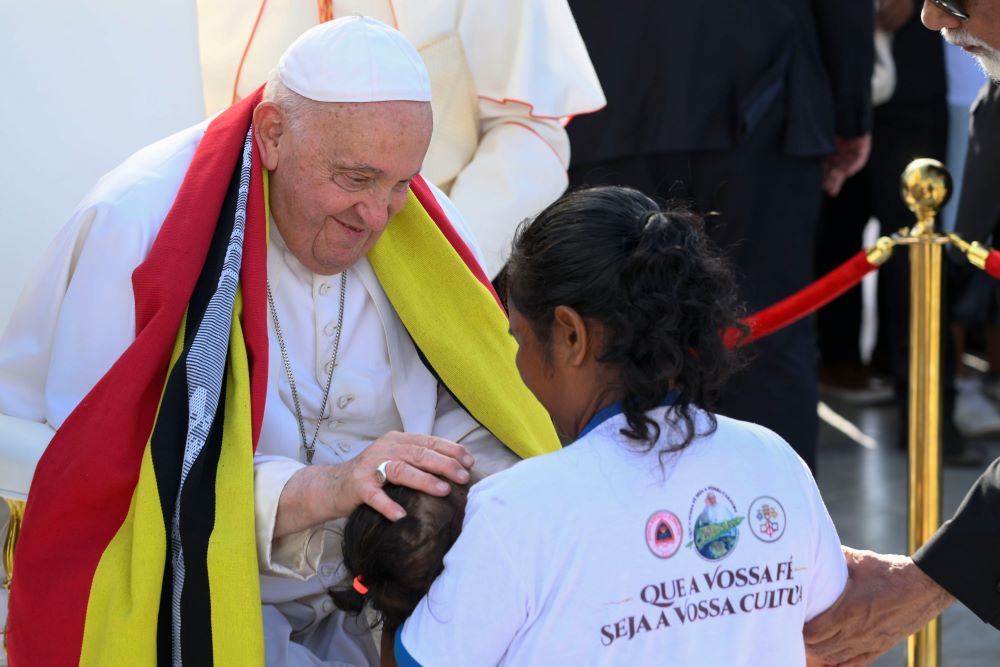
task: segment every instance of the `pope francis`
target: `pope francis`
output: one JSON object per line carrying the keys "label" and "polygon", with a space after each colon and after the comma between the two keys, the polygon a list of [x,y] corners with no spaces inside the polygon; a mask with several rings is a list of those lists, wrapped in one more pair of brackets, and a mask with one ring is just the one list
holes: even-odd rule
{"label": "pope francis", "polygon": [[417,52],[396,30],[369,18],[350,17],[315,26],[288,48],[266,86],[214,118],[143,149],[99,181],[51,246],[28,286],[0,343],[0,414],[50,425],[55,431],[33,478],[16,558],[7,636],[10,664],[182,664],[369,665],[378,661],[370,632],[335,609],[326,590],[343,583],[336,522],[364,502],[394,520],[404,512],[381,491],[385,479],[438,495],[448,491],[432,473],[464,483],[473,464],[487,472],[559,446],[544,412],[519,380],[505,316],[460,217],[446,197],[419,176],[432,131],[429,78]]}

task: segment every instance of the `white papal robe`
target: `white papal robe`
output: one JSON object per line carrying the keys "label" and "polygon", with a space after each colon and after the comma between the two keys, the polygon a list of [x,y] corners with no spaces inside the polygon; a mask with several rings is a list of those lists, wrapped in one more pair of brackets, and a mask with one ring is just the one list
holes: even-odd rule
{"label": "white papal robe", "polygon": [[[0,343],[0,414],[59,426],[135,337],[135,310],[130,275],[148,254],[207,125],[207,121],[143,149],[100,180],[50,246],[28,282]],[[444,391],[422,362],[366,258],[349,268],[341,342],[326,410],[319,416],[338,316],[340,276],[314,276],[289,252],[272,221],[267,259],[269,277],[309,439],[319,423],[315,464],[335,464],[347,461],[388,430],[433,434],[468,445],[485,473],[511,465],[518,458],[481,427]],[[376,657],[367,627],[335,611],[326,589],[343,580],[337,521],[275,540],[273,534],[278,499],[287,480],[305,464],[296,415],[273,324],[269,322],[268,396],[254,465],[256,526],[268,664],[367,665]],[[439,190],[434,193],[458,231],[478,254],[458,212]]]}

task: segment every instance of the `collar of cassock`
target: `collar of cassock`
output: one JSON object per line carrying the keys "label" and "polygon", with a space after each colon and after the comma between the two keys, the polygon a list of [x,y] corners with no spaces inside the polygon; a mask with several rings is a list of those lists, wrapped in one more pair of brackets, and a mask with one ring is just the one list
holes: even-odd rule
{"label": "collar of cassock", "polygon": [[[253,457],[264,412],[268,350],[266,315],[266,219],[261,167],[249,128],[261,91],[216,117],[207,129],[146,261],[133,274],[137,338],[60,427],[36,469],[16,555],[17,583],[11,591],[7,640],[12,664],[169,664],[179,659],[192,664],[259,664],[263,662],[262,618],[254,524]],[[546,413],[519,380],[505,315],[483,271],[443,213],[427,184],[416,177],[406,204],[368,255],[377,277],[429,368],[476,420],[522,457],[553,451],[559,444]]]}

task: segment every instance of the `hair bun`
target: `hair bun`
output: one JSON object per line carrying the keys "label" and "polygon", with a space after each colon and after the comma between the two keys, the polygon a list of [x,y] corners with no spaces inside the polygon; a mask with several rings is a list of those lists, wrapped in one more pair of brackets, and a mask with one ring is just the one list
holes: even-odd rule
{"label": "hair bun", "polygon": [[644,234],[648,232],[661,230],[663,226],[668,225],[670,221],[668,216],[662,211],[656,210],[645,212],[641,218],[641,233]]}
{"label": "hair bun", "polygon": [[362,612],[365,602],[365,597],[353,588],[331,588],[326,591],[337,608],[343,611],[358,614]]}
{"label": "hair bun", "polygon": [[632,261],[652,262],[659,264],[665,260],[664,254],[672,251],[689,252],[699,252],[702,244],[700,219],[693,213],[683,208],[670,210],[651,210],[644,213],[639,217],[638,238],[631,256]]}

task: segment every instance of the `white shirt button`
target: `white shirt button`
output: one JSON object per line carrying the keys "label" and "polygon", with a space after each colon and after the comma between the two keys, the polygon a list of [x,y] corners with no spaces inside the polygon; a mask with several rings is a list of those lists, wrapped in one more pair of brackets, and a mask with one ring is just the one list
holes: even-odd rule
{"label": "white shirt button", "polygon": [[351,451],[352,447],[349,443],[341,442],[343,441],[338,441],[337,446],[342,452],[347,453]]}
{"label": "white shirt button", "polygon": [[324,282],[319,287],[319,293],[321,296],[325,296],[329,291],[330,290],[330,286],[329,284]]}
{"label": "white shirt button", "polygon": [[334,605],[333,601],[331,599],[327,599],[323,601],[322,605],[323,613],[328,614],[332,612]]}
{"label": "white shirt button", "polygon": [[324,329],[324,333],[328,336],[333,336],[336,332],[338,327],[336,323],[331,322],[326,325]]}
{"label": "white shirt button", "polygon": [[324,577],[330,577],[333,572],[333,567],[329,564],[323,564],[320,569],[320,574]]}
{"label": "white shirt button", "polygon": [[337,401],[337,407],[340,409],[346,409],[348,406],[356,397],[352,394],[346,394],[339,397]]}
{"label": "white shirt button", "polygon": [[331,430],[336,430],[342,423],[342,421],[337,419],[332,419],[327,422],[327,427]]}

